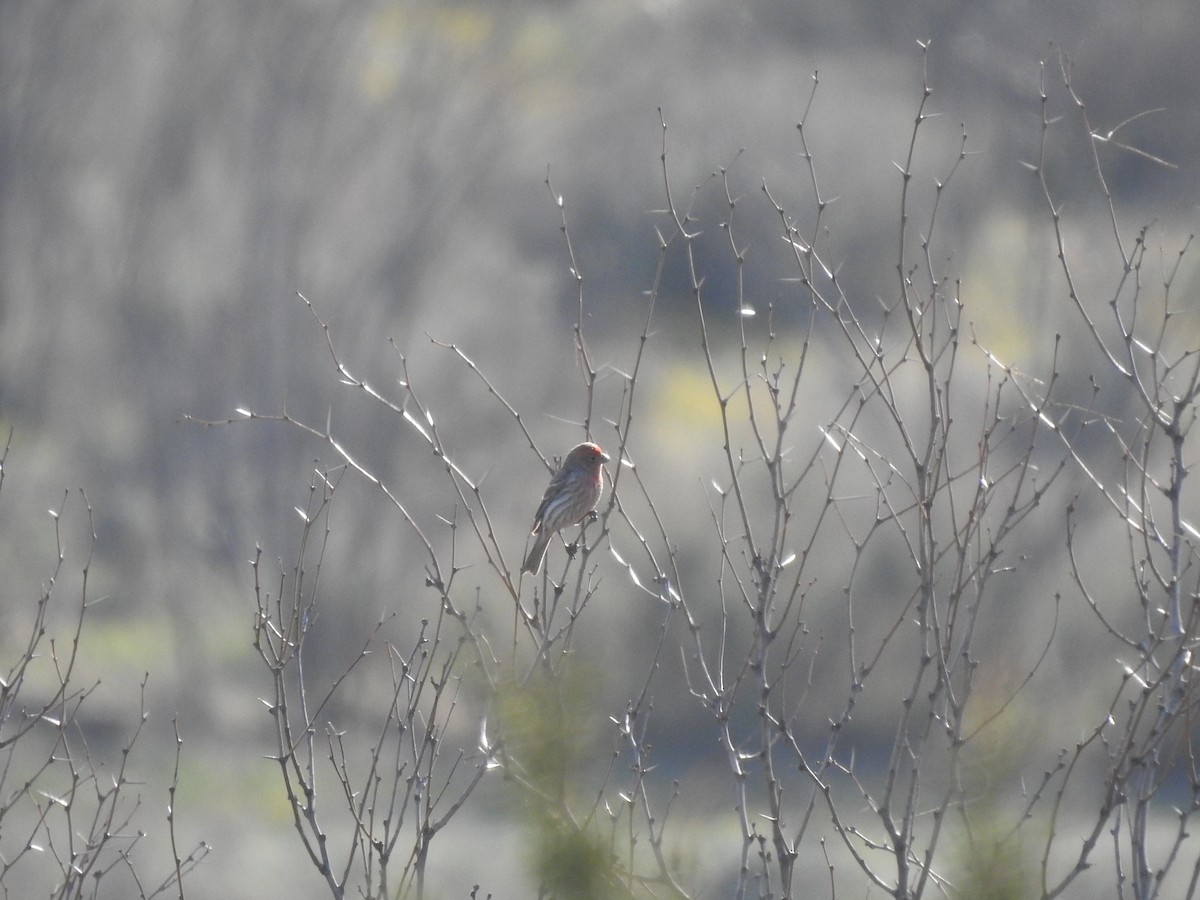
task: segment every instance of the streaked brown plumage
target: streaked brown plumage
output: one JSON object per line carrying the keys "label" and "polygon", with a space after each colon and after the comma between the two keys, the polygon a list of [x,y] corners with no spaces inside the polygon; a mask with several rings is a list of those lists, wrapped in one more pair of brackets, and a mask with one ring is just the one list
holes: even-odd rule
{"label": "streaked brown plumage", "polygon": [[581,443],[569,451],[558,471],[554,474],[537,510],[531,532],[535,539],[521,570],[535,575],[539,571],[550,540],[554,534],[563,529],[582,522],[595,507],[603,491],[603,463],[610,459],[599,446],[593,443]]}

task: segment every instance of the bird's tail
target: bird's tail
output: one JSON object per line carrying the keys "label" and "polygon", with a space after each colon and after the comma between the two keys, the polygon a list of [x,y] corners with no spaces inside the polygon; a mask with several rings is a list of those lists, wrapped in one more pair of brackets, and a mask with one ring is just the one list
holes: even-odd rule
{"label": "bird's tail", "polygon": [[540,569],[551,537],[551,532],[543,529],[535,537],[535,541],[528,554],[522,567],[522,572],[536,575]]}

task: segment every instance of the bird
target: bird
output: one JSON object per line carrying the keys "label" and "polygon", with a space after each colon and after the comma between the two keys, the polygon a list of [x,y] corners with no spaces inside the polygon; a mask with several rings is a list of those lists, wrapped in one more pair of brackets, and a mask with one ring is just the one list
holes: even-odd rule
{"label": "bird", "polygon": [[567,527],[581,523],[593,511],[603,491],[603,464],[611,459],[596,443],[586,442],[576,446],[569,451],[547,487],[535,514],[531,534],[536,538],[522,566],[522,572],[536,575],[540,569],[550,540],[554,534]]}

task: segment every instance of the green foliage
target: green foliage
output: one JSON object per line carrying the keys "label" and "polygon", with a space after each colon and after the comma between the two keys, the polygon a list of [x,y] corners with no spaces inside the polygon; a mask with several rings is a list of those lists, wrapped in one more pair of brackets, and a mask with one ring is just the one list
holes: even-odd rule
{"label": "green foliage", "polygon": [[510,682],[497,687],[497,706],[502,738],[507,756],[536,794],[549,800],[560,801],[566,799],[569,775],[581,761],[590,758],[596,731],[589,717],[594,710],[595,688],[577,666],[563,665],[557,670],[538,669],[521,684]]}
{"label": "green foliage", "polygon": [[534,844],[533,871],[541,888],[547,895],[564,900],[598,900],[620,895],[613,886],[618,883],[611,856],[598,838],[585,831],[565,827],[550,818],[536,817],[534,825]]}
{"label": "green foliage", "polygon": [[[988,822],[975,830],[969,841],[960,852],[956,865],[959,874],[952,880],[952,896],[970,900],[1024,900],[1035,895],[1026,858],[1016,835],[1011,833],[1003,834],[998,822]],[[982,818],[990,814],[988,810],[977,810],[972,818]]]}
{"label": "green foliage", "polygon": [[568,659],[555,671],[539,667],[521,684],[510,682],[497,688],[497,709],[506,768],[512,773],[519,814],[529,833],[529,866],[532,879],[546,895],[567,900],[594,900],[614,896],[620,881],[614,858],[593,825],[573,819],[570,809],[581,767],[596,760],[597,733],[591,715],[595,709],[596,687],[594,676]]}

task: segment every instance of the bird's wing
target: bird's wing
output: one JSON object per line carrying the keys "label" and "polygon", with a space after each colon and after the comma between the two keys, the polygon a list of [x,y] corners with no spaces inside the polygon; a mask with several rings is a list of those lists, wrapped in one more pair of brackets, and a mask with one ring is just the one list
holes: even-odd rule
{"label": "bird's wing", "polygon": [[567,475],[565,471],[560,470],[554,476],[547,487],[535,514],[533,528],[531,533],[535,534],[539,531],[546,513],[552,502],[560,492]]}

